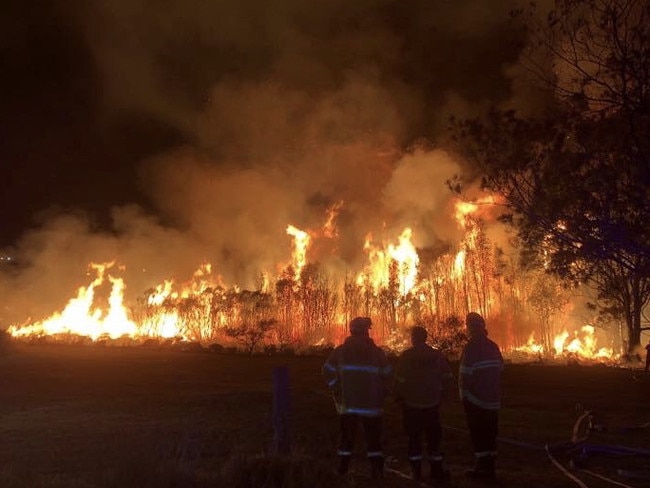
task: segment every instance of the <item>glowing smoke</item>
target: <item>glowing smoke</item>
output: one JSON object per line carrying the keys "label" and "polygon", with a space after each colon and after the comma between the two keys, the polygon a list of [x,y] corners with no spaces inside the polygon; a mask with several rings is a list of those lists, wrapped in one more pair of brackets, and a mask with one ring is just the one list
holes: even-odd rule
{"label": "glowing smoke", "polygon": [[156,3],[156,9],[143,3],[120,1],[61,6],[61,11],[84,35],[101,83],[100,113],[108,125],[133,112],[181,132],[184,143],[172,150],[142,160],[140,185],[156,211],[153,215],[134,205],[113,207],[108,228],[83,213],[56,215],[23,236],[9,252],[21,266],[1,271],[0,292],[4,298],[0,326],[57,310],[84,280],[87,263],[115,261],[124,267],[127,301],[141,295],[146,289],[170,277],[185,279],[203,262],[211,262],[227,283],[253,287],[260,273],[288,260],[291,242],[285,231],[287,224],[313,229],[323,225],[326,209],[337,201],[345,202],[337,221],[340,239],[335,253],[315,257],[334,268],[360,267],[365,260],[362,246],[367,232],[393,240],[405,226],[413,227],[415,245],[425,247],[458,239],[445,179],[462,169],[445,151],[418,148],[417,140],[435,141],[444,129],[448,114],[469,115],[493,102],[512,99],[506,68],[517,59],[518,51],[507,42],[513,33],[507,28],[509,2],[488,8],[482,0],[419,3],[374,1],[357,4],[346,2],[275,2],[272,6],[253,1],[234,4],[196,1]]}

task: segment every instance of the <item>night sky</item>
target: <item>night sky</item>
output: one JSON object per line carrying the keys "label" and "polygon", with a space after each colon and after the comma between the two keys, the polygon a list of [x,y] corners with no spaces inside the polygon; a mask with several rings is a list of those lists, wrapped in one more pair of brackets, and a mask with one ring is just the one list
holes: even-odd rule
{"label": "night sky", "polygon": [[42,0],[37,6],[17,0],[5,2],[0,16],[1,108],[0,248],[21,262],[29,272],[7,278],[0,275],[0,293],[41,290],[48,297],[93,261],[117,259],[128,270],[148,270],[147,279],[130,286],[137,292],[175,273],[190,273],[201,262],[219,263],[225,279],[250,284],[262,269],[272,269],[286,259],[291,244],[285,232],[288,223],[303,229],[319,229],[333,204],[344,202],[336,222],[340,234],[332,264],[344,269],[365,259],[361,245],[369,232],[395,238],[407,226],[413,227],[415,243],[422,248],[452,241],[457,235],[445,181],[464,167],[443,149],[449,116],[465,117],[479,114],[492,105],[532,110],[536,101],[521,81],[519,63],[522,41],[508,15],[518,2],[474,0],[326,0],[308,3],[300,0],[222,2],[211,0],[100,0],[96,1]]}
{"label": "night sky", "polygon": [[[80,2],[45,0],[36,7],[21,1],[5,2],[0,22],[3,75],[0,81],[3,174],[1,192],[2,243],[7,246],[53,211],[84,209],[101,225],[106,225],[110,208],[132,202],[153,209],[157,207],[136,168],[146,158],[188,144],[214,157],[212,164],[220,164],[237,146],[226,148],[239,120],[214,124],[209,94],[220,86],[246,86],[253,91],[257,84],[272,84],[307,97],[322,97],[338,91],[350,78],[386,90],[400,119],[400,127],[383,127],[401,148],[422,137],[433,140],[453,102],[462,110],[473,104],[497,103],[511,96],[511,86],[505,68],[516,60],[515,38],[507,24],[510,3],[501,1],[499,7],[477,0],[327,2],[309,3],[290,0],[271,4],[249,0],[236,3],[193,0],[186,2],[152,1],[116,1]],[[367,115],[366,130],[378,130],[376,114]],[[206,117],[212,117],[211,135],[204,133],[200,126]],[[239,164],[251,163],[251,154],[234,156]],[[270,109],[264,98],[259,109],[248,107],[251,111]]]}
{"label": "night sky", "polygon": [[183,136],[173,127],[144,113],[111,112],[104,98],[103,82],[92,49],[79,23],[83,16],[74,18],[60,6],[71,2],[39,2],[39,7],[16,1],[7,8],[5,3],[0,21],[0,53],[4,74],[0,79],[1,126],[0,151],[3,163],[3,177],[0,184],[2,229],[0,244],[5,245],[12,243],[28,228],[36,225],[52,211],[86,210],[99,220],[106,219],[106,212],[111,206],[134,202],[146,205],[147,200],[140,188],[135,168],[142,158],[178,143]]}

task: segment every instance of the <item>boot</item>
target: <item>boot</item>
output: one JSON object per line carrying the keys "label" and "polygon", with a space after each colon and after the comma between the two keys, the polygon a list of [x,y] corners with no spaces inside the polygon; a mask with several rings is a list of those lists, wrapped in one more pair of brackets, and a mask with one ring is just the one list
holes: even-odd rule
{"label": "boot", "polygon": [[474,468],[466,471],[465,473],[468,477],[479,480],[494,481],[496,480],[495,465],[496,456],[491,454],[485,456],[477,457],[477,461]]}
{"label": "boot", "polygon": [[347,455],[341,455],[343,456],[339,456],[338,463],[337,471],[339,475],[344,475],[348,472],[351,459],[351,456]]}
{"label": "boot", "polygon": [[383,456],[369,457],[371,468],[371,478],[375,480],[383,478],[384,462]]}
{"label": "boot", "polygon": [[440,454],[436,454],[429,457],[430,467],[430,477],[433,482],[441,482],[447,480],[449,477],[449,472],[443,467],[443,463],[444,457]]}
{"label": "boot", "polygon": [[413,480],[417,481],[421,480],[422,474],[422,464],[421,460],[411,460],[409,461],[411,469],[412,477]]}

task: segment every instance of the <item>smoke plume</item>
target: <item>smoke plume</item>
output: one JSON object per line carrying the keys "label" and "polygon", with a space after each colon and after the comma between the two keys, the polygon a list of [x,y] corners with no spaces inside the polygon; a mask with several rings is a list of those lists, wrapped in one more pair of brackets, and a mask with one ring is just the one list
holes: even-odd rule
{"label": "smoke plume", "polygon": [[510,79],[519,55],[518,32],[509,25],[509,13],[517,2],[388,0],[303,2],[298,0],[222,2],[197,1],[112,1],[55,3],[57,14],[81,41],[92,62],[95,115],[107,131],[113,131],[127,120],[137,124],[150,122],[176,136],[137,158],[138,196],[107,211],[107,224],[91,212],[59,213],[48,210],[41,226],[27,230],[12,248],[6,250],[20,265],[2,272],[0,286],[6,304],[0,314],[0,326],[60,308],[75,288],[88,282],[83,275],[89,262],[116,262],[123,270],[130,301],[166,278],[186,279],[202,262],[210,262],[227,283],[253,287],[261,271],[273,271],[290,257],[291,239],[286,233],[288,223],[302,229],[320,229],[331,206],[343,201],[337,220],[336,254],[312,256],[332,268],[347,269],[363,264],[363,241],[370,232],[377,241],[394,239],[407,226],[414,229],[414,243],[422,248],[455,241],[459,231],[453,219],[452,197],[444,182],[463,169],[440,145],[450,115],[471,116],[492,104],[521,103]]}

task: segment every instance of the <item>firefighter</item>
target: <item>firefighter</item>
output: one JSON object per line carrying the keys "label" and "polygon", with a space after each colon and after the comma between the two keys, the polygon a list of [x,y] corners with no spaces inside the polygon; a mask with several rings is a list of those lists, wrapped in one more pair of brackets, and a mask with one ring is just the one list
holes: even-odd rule
{"label": "firefighter", "polygon": [[472,312],[466,315],[466,326],[470,339],[462,351],[459,374],[459,394],[463,403],[476,463],[474,468],[465,472],[467,476],[478,479],[495,480],[496,441],[498,430],[498,414],[500,407],[500,384],[503,361],[499,346],[488,338],[485,321],[480,314]]}
{"label": "firefighter", "polygon": [[430,466],[430,478],[434,481],[441,481],[448,477],[448,472],[443,469],[443,456],[439,449],[442,431],[439,415],[439,406],[443,396],[447,397],[451,390],[453,377],[449,364],[442,353],[426,344],[427,330],[419,325],[411,329],[411,339],[412,347],[403,352],[398,361],[395,378],[395,395],[398,402],[402,407],[404,427],[408,437],[408,457],[414,481],[422,478],[423,444],[423,436],[426,441],[427,460]]}
{"label": "firefighter", "polygon": [[361,423],[364,432],[367,456],[370,463],[371,474],[374,479],[382,478],[384,461],[381,443],[383,415],[383,401],[389,391],[392,369],[385,354],[368,335],[372,324],[371,319],[367,317],[355,317],[349,324],[350,334],[342,344],[335,348],[323,366],[323,373],[328,387],[333,395],[337,412],[340,420],[340,441],[338,451],[338,473],[347,474],[353,452],[357,428]]}

